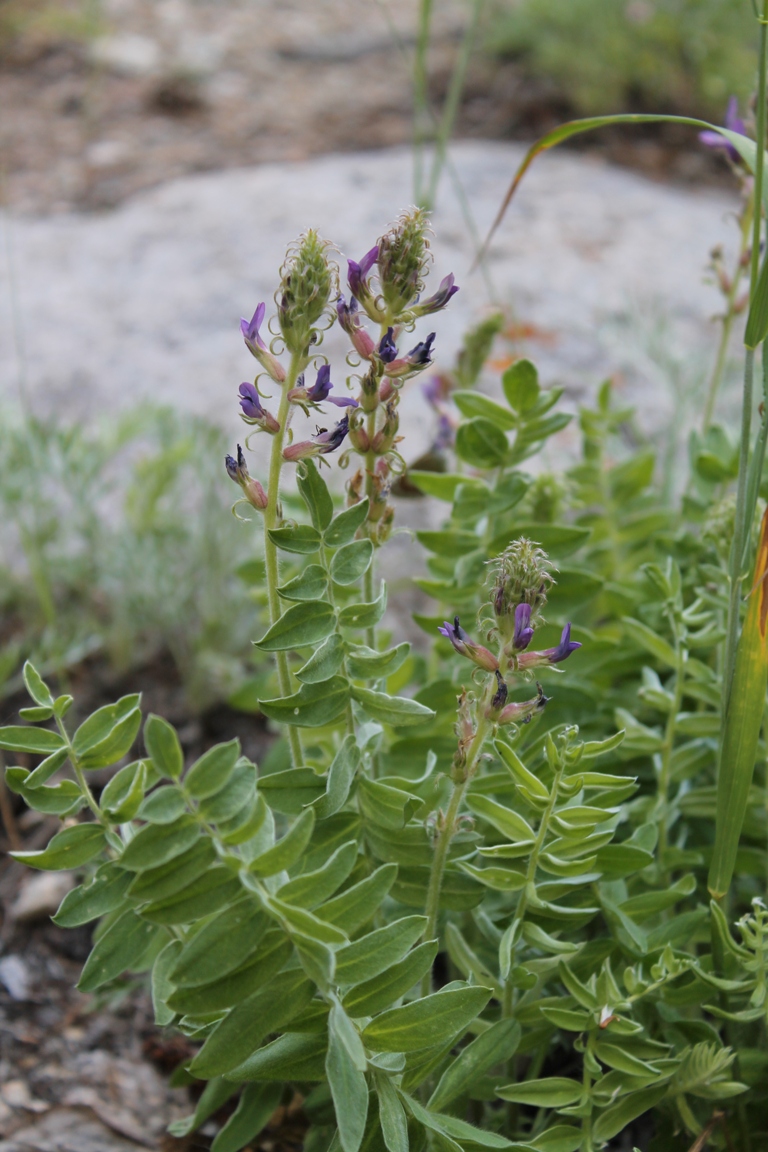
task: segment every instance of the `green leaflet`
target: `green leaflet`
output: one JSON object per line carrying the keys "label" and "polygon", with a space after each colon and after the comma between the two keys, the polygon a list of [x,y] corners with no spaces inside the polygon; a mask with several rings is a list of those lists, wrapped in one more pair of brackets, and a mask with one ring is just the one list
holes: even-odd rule
{"label": "green leaflet", "polygon": [[345,654],[345,645],[341,636],[334,632],[315,651],[306,663],[295,674],[297,679],[304,684],[314,684],[330,679],[341,669]]}
{"label": "green leaflet", "polygon": [[411,645],[406,642],[384,652],[378,652],[363,646],[350,646],[347,661],[348,670],[351,677],[357,679],[378,679],[392,675],[401,668],[408,656]]}
{"label": "green leaflet", "polygon": [[259,1049],[242,1064],[227,1074],[227,1078],[236,1081],[284,1080],[311,1081],[325,1079],[325,1060],[327,1049],[327,1037],[324,1033],[319,1035],[287,1032],[269,1044]]}
{"label": "green leaflet", "polygon": [[389,924],[368,934],[336,952],[336,980],[339,985],[350,987],[375,978],[403,958],[411,947],[423,934],[427,922],[424,916],[410,916]]}
{"label": "green leaflet", "polygon": [[269,536],[273,543],[282,550],[297,554],[310,554],[318,551],[322,541],[320,534],[316,529],[308,525],[299,524],[269,530]]}
{"label": "green leaflet", "polygon": [[175,1016],[174,1010],[168,1008],[167,1001],[169,996],[173,990],[173,985],[169,977],[170,972],[174,965],[182,946],[181,940],[171,940],[157,956],[152,969],[151,988],[155,1022],[159,1026],[164,1027],[171,1023]]}
{"label": "green leaflet", "polygon": [[298,692],[288,697],[259,701],[260,709],[270,718],[283,723],[306,727],[323,727],[337,719],[345,710],[349,696],[349,687],[346,679],[340,676],[335,676],[319,683],[303,683]]}
{"label": "green leaflet", "polygon": [[327,528],[331,521],[333,514],[333,501],[326,484],[312,460],[308,459],[300,462],[297,468],[297,485],[300,493],[310,513],[313,525],[317,531],[322,532]]}
{"label": "green leaflet", "polygon": [[592,1133],[596,1139],[607,1140],[618,1134],[635,1119],[654,1107],[667,1094],[666,1084],[659,1087],[645,1088],[629,1095],[604,1110],[595,1121]]}
{"label": "green leaflet", "polygon": [[174,728],[161,717],[150,714],[145,722],[143,734],[146,749],[157,771],[163,776],[178,779],[182,773],[184,760],[178,736]]}
{"label": "green leaflet", "polygon": [[328,584],[328,577],[323,566],[312,564],[303,569],[299,574],[278,589],[280,596],[284,599],[297,602],[321,600],[326,595]]}
{"label": "green leaflet", "polygon": [[242,890],[238,878],[232,874],[231,870],[223,866],[211,868],[196,880],[173,896],[163,901],[151,903],[142,908],[142,915],[152,923],[168,925],[175,924],[190,924],[225,907],[240,896]]}
{"label": "green leaflet", "polygon": [[391,888],[397,875],[397,866],[393,864],[384,864],[373,872],[370,876],[351,887],[340,895],[322,905],[317,911],[318,916],[348,933],[354,932],[373,917],[378,907]]}
{"label": "green leaflet", "polygon": [[79,990],[86,992],[95,990],[127,970],[133,969],[141,960],[158,931],[155,925],[148,923],[130,910],[122,914],[97,941],[84,966],[78,985]]}
{"label": "green leaflet", "polygon": [[130,875],[115,862],[109,862],[100,866],[90,883],[81,885],[67,893],[53,918],[54,922],[63,928],[75,927],[112,912],[121,905],[132,879]]}
{"label": "green leaflet", "polygon": [[129,821],[135,817],[143,801],[148,777],[146,762],[138,761],[125,766],[116,773],[101,792],[100,803],[103,812],[112,823],[121,823]]}
{"label": "green leaflet", "polygon": [[250,996],[271,979],[288,961],[292,954],[292,945],[280,929],[269,929],[259,939],[257,948],[241,966],[225,975],[202,984],[175,989],[169,999],[169,1007],[175,1012],[195,1016],[224,1010],[233,1006]]}
{"label": "green leaflet", "polygon": [[335,553],[332,559],[330,569],[331,577],[334,583],[344,586],[349,586],[359,580],[369,568],[373,558],[373,545],[370,540],[365,539],[353,541],[344,545]]}
{"label": "green leaflet", "polygon": [[338,548],[352,541],[358,530],[365,523],[368,513],[369,501],[367,496],[363,500],[337,514],[324,532],[323,543],[330,548]]}
{"label": "green leaflet", "polygon": [[323,820],[339,811],[347,800],[355,775],[360,763],[360,755],[354,736],[348,735],[332,760],[326,780],[326,792],[313,803],[317,818]]}
{"label": "green leaflet", "polygon": [[401,1101],[390,1077],[377,1068],[374,1073],[374,1080],[379,1108],[379,1120],[385,1144],[389,1152],[408,1152],[409,1146],[407,1119]]}
{"label": "green leaflet", "polygon": [[266,1035],[284,1026],[310,1002],[315,990],[302,971],[294,969],[276,976],[256,992],[232,1009],[216,1027],[190,1065],[192,1075],[205,1079],[224,1074],[241,1064],[255,1050]]}
{"label": "green leaflet", "polygon": [[266,917],[250,897],[245,897],[237,903],[223,911],[186,942],[171,975],[174,984],[180,988],[210,983],[239,967],[256,951],[267,923]]}
{"label": "green leaflet", "polygon": [[341,627],[359,629],[372,627],[379,623],[385,612],[387,603],[387,590],[385,582],[381,580],[380,593],[376,600],[372,602],[347,605],[339,611],[338,622]]}
{"label": "green leaflet", "polygon": [[353,685],[350,690],[352,696],[373,719],[395,726],[411,725],[427,722],[435,717],[435,712],[414,700],[358,687]]}
{"label": "green leaflet", "polygon": [[266,652],[275,652],[310,646],[318,643],[330,635],[335,625],[335,615],[332,607],[326,600],[295,603],[271,626],[260,640],[255,642],[257,647]]}
{"label": "green leaflet", "polygon": [[511,1020],[499,1020],[463,1049],[443,1073],[428,1102],[429,1110],[440,1111],[458,1097],[477,1079],[496,1065],[509,1059],[515,1052],[520,1041],[521,1033],[520,1024]]}
{"label": "green leaflet", "polygon": [[518,423],[517,419],[509,409],[477,391],[463,390],[458,390],[452,393],[452,398],[461,413],[468,418],[477,417],[485,417],[503,431],[510,431],[515,429]]}
{"label": "green leaflet", "polygon": [[11,751],[29,752],[46,755],[59,751],[64,745],[64,741],[59,734],[45,729],[23,726],[7,726],[0,729],[0,748]]}
{"label": "green leaflet", "polygon": [[476,416],[460,425],[456,438],[456,454],[473,468],[492,468],[500,466],[505,462],[509,449],[506,437],[500,427],[485,416]]}
{"label": "green leaflet", "polygon": [[368,1016],[383,1010],[412,989],[431,968],[438,948],[438,941],[427,941],[416,948],[398,963],[393,965],[380,975],[353,988],[345,994],[343,1002],[346,1011],[353,1016]]}
{"label": "green leaflet", "polygon": [[533,408],[539,398],[540,390],[538,379],[538,372],[532,361],[525,359],[520,359],[507,368],[502,375],[502,388],[506,399],[510,407],[516,412],[523,414]]}
{"label": "green leaflet", "polygon": [[76,731],[72,741],[73,747],[82,768],[89,769],[101,768],[117,762],[127,754],[133,744],[141,724],[140,695],[131,695],[122,698],[117,703],[103,707],[89,717]]}
{"label": "green leaflet", "polygon": [[149,796],[144,799],[136,814],[139,819],[152,823],[161,824],[168,824],[174,822],[185,810],[186,802],[182,791],[174,785],[158,788]]}
{"label": "green leaflet", "polygon": [[191,766],[184,778],[184,787],[195,799],[202,800],[215,795],[223,789],[233,772],[240,756],[240,741],[235,739],[225,743],[217,744],[206,752]]}
{"label": "green leaflet", "polygon": [[258,876],[271,876],[289,868],[298,861],[309,843],[315,820],[315,814],[313,808],[308,808],[301,815],[284,837],[275,845],[252,860],[248,866],[248,870]]}
{"label": "green leaflet", "polygon": [[481,795],[471,793],[467,798],[467,804],[473,812],[489,822],[511,841],[533,841],[535,837],[534,831],[524,818],[517,813],[493,800]]}
{"label": "green leaflet", "polygon": [[145,825],[135,836],[126,847],[120,859],[122,866],[132,871],[143,871],[157,867],[166,863],[185,852],[199,839],[202,830],[191,816],[183,816],[170,825]]}
{"label": "green leaflet", "polygon": [[248,1085],[242,1093],[237,1109],[218,1133],[211,1147],[211,1152],[238,1152],[260,1133],[279,1104],[282,1090],[278,1085]]}
{"label": "green leaflet", "polygon": [[198,1128],[224,1104],[237,1090],[235,1086],[222,1078],[215,1078],[208,1083],[204,1089],[193,1114],[181,1120],[176,1121],[169,1125],[168,1130],[175,1137],[182,1138]]}
{"label": "green leaflet", "polygon": [[[364,1135],[368,1109],[368,1088],[364,1072],[350,1051],[345,1037],[335,1020],[333,1010],[329,1022],[329,1035],[326,1062],[326,1073],[333,1100],[340,1142],[343,1152],[358,1152]],[[363,1068],[365,1065],[365,1058],[363,1053]]]}
{"label": "green leaflet", "polygon": [[143,901],[153,901],[162,900],[181,890],[205,872],[216,856],[212,842],[207,837],[196,841],[192,847],[163,864],[156,867],[141,871],[132,879],[128,893],[132,898]]}
{"label": "green leaflet", "polygon": [[575,1103],[580,1100],[583,1089],[578,1081],[561,1077],[550,1077],[497,1088],[496,1095],[503,1099],[511,1102],[532,1105],[537,1107],[556,1108]]}
{"label": "green leaflet", "polygon": [[412,1002],[402,1007],[390,1009],[374,1019],[363,1031],[364,1043],[375,1051],[398,1052],[409,1052],[440,1045],[462,1034],[491,998],[491,989],[479,987],[466,987],[442,991]]}
{"label": "green leaflet", "polygon": [[222,788],[212,796],[201,801],[198,808],[199,814],[206,822],[221,825],[233,820],[240,814],[244,812],[255,799],[256,783],[256,767],[242,756],[237,762],[231,775]]}
{"label": "green leaflet", "polygon": [[93,859],[105,846],[105,835],[101,825],[92,823],[74,825],[56,834],[45,849],[40,851],[10,853],[13,859],[30,867],[41,870],[63,870],[77,867]]}
{"label": "green leaflet", "polygon": [[280,899],[305,908],[312,909],[330,898],[347,878],[357,862],[358,854],[358,846],[356,841],[352,841],[338,848],[323,866],[315,871],[302,874],[284,884],[279,890]]}

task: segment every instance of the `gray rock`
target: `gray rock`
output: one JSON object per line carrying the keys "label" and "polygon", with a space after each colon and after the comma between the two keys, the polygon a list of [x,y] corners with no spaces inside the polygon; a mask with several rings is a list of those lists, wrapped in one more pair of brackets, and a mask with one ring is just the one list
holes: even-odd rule
{"label": "gray rock", "polygon": [[19,892],[10,910],[12,918],[18,922],[30,922],[52,916],[57,910],[64,896],[71,890],[75,883],[74,874],[69,872],[31,873],[25,877]]}
{"label": "gray rock", "polygon": [[[401,149],[190,177],[166,184],[105,215],[9,219],[13,274],[4,265],[0,317],[0,378],[3,396],[16,396],[20,369],[14,348],[23,348],[23,373],[33,408],[82,419],[151,399],[209,415],[242,440],[236,397],[238,382],[253,375],[254,363],[239,339],[238,317],[251,314],[260,299],[271,301],[287,243],[302,229],[314,225],[346,255],[359,258],[411,197],[411,157]],[[561,380],[577,400],[609,372],[622,373],[624,397],[640,405],[647,429],[662,429],[674,411],[665,358],[693,377],[706,364],[716,336],[711,319],[720,302],[716,289],[702,280],[709,249],[735,232],[727,217],[737,199],[716,191],[695,192],[658,184],[590,157],[547,154],[536,162],[492,245],[488,267],[497,300],[513,306],[517,318],[539,334],[524,347],[539,364],[545,381]],[[475,254],[456,195],[446,177],[434,217],[434,285],[451,270],[462,288],[447,312],[421,323],[418,332],[437,331],[438,364],[449,364],[465,326],[489,304],[483,276],[470,270]],[[523,152],[519,145],[468,142],[454,148],[455,163],[481,234],[485,234]],[[417,383],[406,388],[401,418],[411,457],[428,445],[433,424]],[[338,378],[343,374],[346,346],[335,328],[325,342]],[[560,436],[565,449],[578,434],[574,428]]]}

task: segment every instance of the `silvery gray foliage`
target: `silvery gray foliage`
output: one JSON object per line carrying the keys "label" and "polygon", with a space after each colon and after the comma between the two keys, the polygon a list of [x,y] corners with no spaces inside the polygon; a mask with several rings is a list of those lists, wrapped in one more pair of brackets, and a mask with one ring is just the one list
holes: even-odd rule
{"label": "silvery gray foliage", "polygon": [[[405,337],[423,316],[447,305],[456,288],[451,276],[424,299],[429,254],[423,213],[404,214],[360,262],[349,261],[349,299],[339,294],[328,246],[310,231],[288,252],[269,340],[264,304],[241,327],[260,374],[239,387],[244,418],[257,437],[258,476],[241,446],[225,465],[263,526],[269,625],[256,644],[275,659],[279,694],[261,702],[262,711],[286,733],[284,761],[259,767],[242,756],[237,739],[217,745],[187,766],[176,731],[158,715],[143,719],[138,695],[100,709],[71,731],[68,696],[56,697],[30,664],[24,674],[33,705],[0,734],[0,747],[34,757],[36,768],[9,767],[7,784],[31,806],[66,822],[43,851],[14,853],[31,868],[81,870],[83,882],[66,896],[54,920],[63,927],[100,922],[78,986],[86,992],[108,987],[127,972],[150,973],[157,1024],[183,1032],[199,1047],[176,1081],[207,1081],[194,1114],[171,1130],[188,1134],[237,1094],[237,1108],[215,1138],[213,1152],[238,1152],[258,1135],[279,1103],[301,1094],[310,1150],[518,1149],[533,1152],[588,1152],[605,1146],[649,1111],[655,1116],[658,1149],[677,1150],[705,1132],[714,1147],[758,1130],[760,1102],[745,1094],[761,1068],[758,1033],[766,1026],[765,914],[759,901],[733,932],[723,911],[703,904],[703,868],[711,833],[713,737],[718,722],[715,654],[725,593],[723,558],[652,492],[653,456],[645,449],[614,464],[607,448],[622,420],[604,387],[595,410],[582,412],[583,460],[565,477],[531,476],[519,467],[571,418],[556,410],[559,390],[542,391],[533,364],[519,360],[503,374],[503,402],[492,401],[475,387],[499,321],[493,318],[469,335],[455,369],[426,386],[441,419],[429,467],[411,469],[408,482],[451,506],[444,528],[418,534],[431,559],[421,587],[447,610],[417,620],[437,642],[429,662],[381,634],[387,588],[373,579],[375,559],[393,527],[392,481],[404,488],[398,409],[401,384],[431,363],[433,339]],[[323,330],[339,321],[351,340],[348,383],[321,354]],[[344,414],[309,440],[294,441],[290,424],[297,407],[326,420],[330,401]],[[335,501],[318,465],[351,466],[343,508]],[[284,515],[280,475],[293,467],[305,515]],[[117,767],[98,797],[88,783],[91,770]],[[731,1028],[745,1029],[737,1075]]]}

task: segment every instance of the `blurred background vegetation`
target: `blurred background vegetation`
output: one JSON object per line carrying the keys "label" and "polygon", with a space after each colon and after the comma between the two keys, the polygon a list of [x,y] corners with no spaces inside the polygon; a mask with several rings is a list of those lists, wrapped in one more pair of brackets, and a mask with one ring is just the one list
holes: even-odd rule
{"label": "blurred background vegetation", "polygon": [[628,111],[673,112],[719,120],[731,93],[746,101],[754,85],[754,17],[749,0],[517,0],[508,0],[496,8],[487,34],[487,51],[520,61],[531,80],[544,81],[579,115]]}

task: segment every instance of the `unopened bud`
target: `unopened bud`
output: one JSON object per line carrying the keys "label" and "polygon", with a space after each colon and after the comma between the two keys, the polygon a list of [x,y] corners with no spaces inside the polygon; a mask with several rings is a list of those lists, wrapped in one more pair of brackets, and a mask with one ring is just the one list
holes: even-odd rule
{"label": "unopened bud", "polygon": [[458,616],[455,616],[453,624],[446,622],[437,629],[445,638],[449,640],[456,652],[466,657],[483,669],[490,672],[496,672],[498,668],[498,660],[487,648],[473,643],[469,636],[460,625]]}
{"label": "unopened bud", "polygon": [[497,724],[502,725],[510,723],[528,723],[536,713],[542,710],[550,699],[544,696],[542,685],[537,683],[537,696],[533,699],[520,703],[510,703],[505,706],[498,717]]}
{"label": "unopened bud", "polygon": [[250,477],[242,448],[239,444],[237,450],[237,460],[228,454],[225,458],[225,464],[227,472],[231,479],[240,485],[245,498],[255,508],[262,511],[268,506],[268,497],[259,481]]}
{"label": "unopened bud", "polygon": [[412,305],[423,288],[423,279],[428,258],[428,242],[426,236],[428,221],[427,215],[423,209],[414,208],[403,213],[380,240],[378,248],[378,265],[382,296],[388,307],[390,318],[395,320]]}
{"label": "unopened bud", "polygon": [[309,230],[289,249],[282,271],[281,283],[278,295],[279,302],[278,313],[280,328],[288,351],[299,354],[306,354],[313,339],[313,329],[324,313],[336,285],[336,266],[329,261],[327,253],[328,243],[320,238],[314,230]]}
{"label": "unopened bud", "polygon": [[[522,629],[526,629],[533,623],[546,602],[548,589],[555,582],[550,572],[551,565],[545,552],[534,543],[524,538],[520,538],[509,545],[494,562],[494,581],[490,597],[500,634],[505,641],[513,641],[514,646],[520,649]],[[524,622],[517,616],[517,609],[522,604],[530,606],[530,612]]]}

